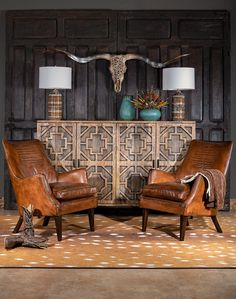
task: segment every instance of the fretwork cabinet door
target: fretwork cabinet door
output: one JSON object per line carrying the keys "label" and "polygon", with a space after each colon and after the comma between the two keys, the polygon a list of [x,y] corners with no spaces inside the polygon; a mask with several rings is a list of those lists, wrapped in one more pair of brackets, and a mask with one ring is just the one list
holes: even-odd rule
{"label": "fretwork cabinet door", "polygon": [[80,167],[86,167],[89,179],[89,183],[97,188],[98,193],[99,205],[113,205],[117,202],[115,201],[116,175],[115,151],[116,143],[116,124],[107,122],[78,122],[77,127],[77,155]]}
{"label": "fretwork cabinet door", "polygon": [[138,198],[147,179],[150,169],[157,168],[168,171],[174,171],[182,161],[189,145],[190,141],[195,138],[195,122],[172,122],[118,121],[38,121],[37,128],[37,136],[44,144],[49,157],[58,172],[67,171],[79,167],[85,167],[88,173],[89,183],[97,188],[99,203],[100,206],[136,206],[138,202]]}
{"label": "fretwork cabinet door", "polygon": [[131,123],[121,123],[117,124],[117,161],[116,192],[116,196],[118,203],[131,206],[133,205],[137,205],[137,200],[145,183],[146,183],[149,171],[155,166],[156,156],[156,126],[154,123],[150,124],[145,122],[136,122]]}
{"label": "fretwork cabinet door", "polygon": [[76,125],[74,122],[66,121],[39,121],[37,124],[37,138],[41,140],[44,143],[47,154],[53,165],[58,172],[62,172],[71,170],[78,166],[78,162],[76,150],[76,143],[75,145],[76,137]]}
{"label": "fretwork cabinet door", "polygon": [[156,145],[157,149],[157,167],[162,170],[169,171],[175,171],[182,162],[187,151],[189,144],[191,140],[196,138],[195,136],[196,128],[195,122],[191,121],[187,122],[188,121],[180,122],[170,121],[172,122],[159,122],[157,125],[157,141]]}

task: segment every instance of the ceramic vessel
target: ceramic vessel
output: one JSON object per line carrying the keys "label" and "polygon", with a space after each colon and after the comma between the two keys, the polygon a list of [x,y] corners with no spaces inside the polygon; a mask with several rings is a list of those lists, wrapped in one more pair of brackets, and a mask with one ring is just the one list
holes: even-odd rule
{"label": "ceramic vessel", "polygon": [[140,117],[142,120],[155,121],[160,119],[161,115],[161,114],[160,110],[156,109],[145,109],[140,111]]}
{"label": "ceramic vessel", "polygon": [[120,108],[120,119],[123,120],[133,120],[135,117],[135,109],[131,101],[133,97],[127,95],[123,97],[122,102]]}

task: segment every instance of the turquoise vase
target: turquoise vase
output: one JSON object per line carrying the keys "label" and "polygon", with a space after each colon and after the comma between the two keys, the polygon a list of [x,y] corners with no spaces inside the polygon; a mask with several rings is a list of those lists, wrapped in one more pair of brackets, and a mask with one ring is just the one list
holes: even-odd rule
{"label": "turquoise vase", "polygon": [[131,101],[133,97],[131,96],[124,96],[122,100],[122,102],[120,108],[120,119],[123,120],[133,120],[135,117],[135,109]]}
{"label": "turquoise vase", "polygon": [[145,109],[140,111],[140,116],[142,120],[151,121],[155,121],[160,119],[161,115],[161,114],[160,110],[156,109]]}

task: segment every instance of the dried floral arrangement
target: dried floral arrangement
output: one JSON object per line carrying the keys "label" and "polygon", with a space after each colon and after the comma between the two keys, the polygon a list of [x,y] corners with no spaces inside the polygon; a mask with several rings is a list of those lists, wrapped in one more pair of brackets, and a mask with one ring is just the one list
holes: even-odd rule
{"label": "dried floral arrangement", "polygon": [[137,94],[136,99],[135,97],[132,101],[133,106],[137,109],[143,110],[146,109],[160,109],[160,108],[165,106],[168,105],[168,102],[160,97],[160,93],[158,89],[155,89],[151,88],[146,91],[142,91],[142,92]]}

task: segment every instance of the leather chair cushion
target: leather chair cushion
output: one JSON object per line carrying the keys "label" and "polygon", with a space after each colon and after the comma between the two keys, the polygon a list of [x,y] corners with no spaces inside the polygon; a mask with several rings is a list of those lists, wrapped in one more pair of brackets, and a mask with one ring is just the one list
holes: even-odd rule
{"label": "leather chair cushion", "polygon": [[190,192],[190,188],[188,184],[184,184],[173,182],[169,182],[167,183],[149,184],[144,186],[142,193],[143,196],[164,199],[180,202],[185,201]]}
{"label": "leather chair cushion", "polygon": [[63,201],[68,200],[81,198],[93,196],[96,194],[96,188],[84,183],[75,183],[71,184],[71,183],[58,182],[56,183],[49,184],[54,195],[59,201]]}

